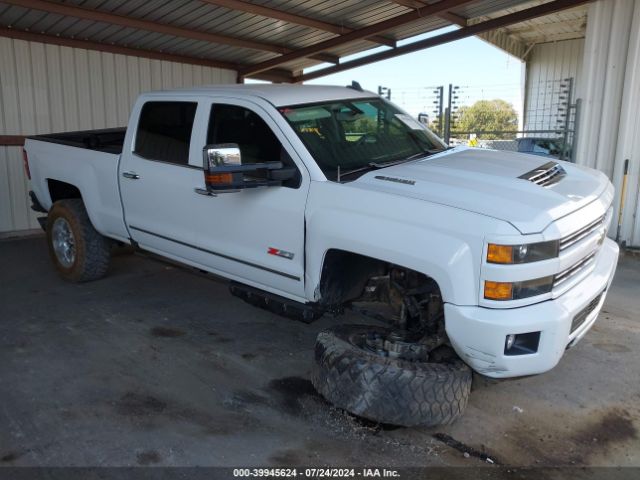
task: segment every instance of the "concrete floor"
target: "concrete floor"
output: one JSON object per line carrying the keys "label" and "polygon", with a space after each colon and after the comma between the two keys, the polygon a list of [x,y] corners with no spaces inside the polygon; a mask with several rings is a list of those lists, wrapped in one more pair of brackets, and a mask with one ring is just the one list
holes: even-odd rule
{"label": "concrete floor", "polygon": [[140,256],[118,256],[107,279],[80,285],[65,284],[53,271],[42,236],[0,243],[0,465],[79,466],[166,465],[260,466],[281,465],[363,465],[410,466],[481,465],[485,454],[498,463],[514,465],[640,465],[640,260],[629,256],[621,261],[614,284],[597,324],[579,345],[568,352],[559,366],[542,376],[499,381],[476,376],[467,414],[454,425],[433,429],[389,429],[367,424],[333,408],[316,395],[308,380],[316,332],[336,322],[363,320],[352,314],[340,319],[324,318],[311,325],[284,319],[254,308],[229,295],[225,283]]}

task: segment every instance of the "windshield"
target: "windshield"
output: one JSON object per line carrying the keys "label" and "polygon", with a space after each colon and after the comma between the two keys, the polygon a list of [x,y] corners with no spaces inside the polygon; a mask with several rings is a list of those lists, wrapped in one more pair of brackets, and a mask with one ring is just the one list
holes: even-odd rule
{"label": "windshield", "polygon": [[422,124],[390,103],[379,98],[347,100],[335,102],[310,105],[282,107],[280,111],[304,143],[327,178],[331,180],[352,180],[358,177],[350,175],[357,172],[364,173],[369,170],[412,159],[446,149],[446,145]]}

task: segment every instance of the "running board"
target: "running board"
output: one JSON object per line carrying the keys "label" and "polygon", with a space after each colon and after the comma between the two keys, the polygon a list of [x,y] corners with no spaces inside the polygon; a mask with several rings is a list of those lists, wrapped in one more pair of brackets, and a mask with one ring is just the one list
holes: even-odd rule
{"label": "running board", "polygon": [[273,313],[309,324],[321,317],[325,311],[316,305],[300,303],[256,288],[232,281],[229,285],[230,293],[235,296],[254,306],[267,310]]}

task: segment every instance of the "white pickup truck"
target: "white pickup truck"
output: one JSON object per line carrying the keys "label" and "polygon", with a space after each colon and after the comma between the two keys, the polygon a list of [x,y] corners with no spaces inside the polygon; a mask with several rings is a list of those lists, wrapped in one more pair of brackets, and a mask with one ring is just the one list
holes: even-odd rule
{"label": "white pickup truck", "polygon": [[95,280],[107,272],[112,244],[124,243],[232,280],[230,291],[253,304],[308,322],[327,312],[338,314],[347,306],[362,312],[365,325],[337,325],[318,335],[312,381],[320,393],[337,406],[374,421],[403,425],[433,425],[450,422],[463,413],[471,387],[471,369],[489,377],[511,377],[549,371],[595,322],[616,268],[619,247],[606,236],[612,215],[613,187],[604,174],[569,163],[523,154],[466,148],[449,149],[433,133],[391,103],[358,87],[239,85],[144,93],[134,105],[128,128],[35,136],[25,142],[25,165],[31,177],[34,208],[42,212],[52,260],[63,278],[72,281]]}

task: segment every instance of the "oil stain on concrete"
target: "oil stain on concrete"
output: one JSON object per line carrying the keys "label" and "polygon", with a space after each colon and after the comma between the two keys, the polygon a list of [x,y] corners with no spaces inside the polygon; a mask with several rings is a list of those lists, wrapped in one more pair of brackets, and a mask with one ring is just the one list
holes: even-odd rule
{"label": "oil stain on concrete", "polygon": [[187,333],[178,329],[158,326],[151,329],[151,335],[155,337],[172,338],[183,336]]}

